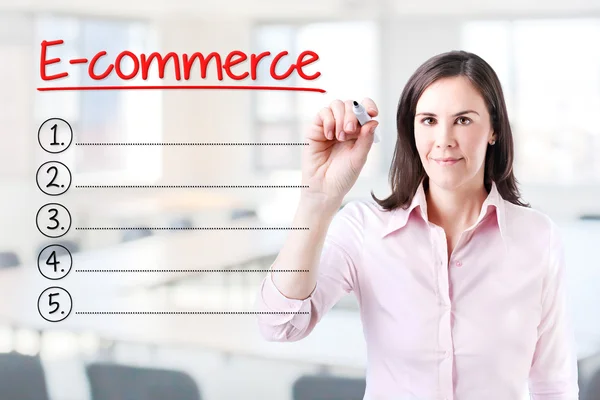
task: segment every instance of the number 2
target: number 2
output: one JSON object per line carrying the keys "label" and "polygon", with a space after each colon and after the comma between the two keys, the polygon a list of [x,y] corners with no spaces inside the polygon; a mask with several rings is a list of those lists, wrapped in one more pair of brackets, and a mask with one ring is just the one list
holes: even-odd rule
{"label": "number 2", "polygon": [[52,169],[54,172],[54,176],[51,180],[46,186],[47,187],[52,187],[50,186],[59,187],[59,185],[54,182],[57,177],[58,171],[57,167],[53,166],[52,166],[48,168],[46,172],[49,173]]}

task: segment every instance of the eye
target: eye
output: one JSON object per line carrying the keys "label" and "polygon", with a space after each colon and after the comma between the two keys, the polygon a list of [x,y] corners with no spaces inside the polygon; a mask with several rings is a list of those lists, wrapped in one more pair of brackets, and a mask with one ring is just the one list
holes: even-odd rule
{"label": "eye", "polygon": [[[458,124],[460,125],[468,125],[472,122],[469,118],[465,117],[460,117],[456,120],[459,121],[466,121]],[[435,121],[434,119],[430,117],[426,117],[421,120],[422,123],[425,123],[425,125],[433,125],[430,123],[426,123],[426,121],[430,120]]]}

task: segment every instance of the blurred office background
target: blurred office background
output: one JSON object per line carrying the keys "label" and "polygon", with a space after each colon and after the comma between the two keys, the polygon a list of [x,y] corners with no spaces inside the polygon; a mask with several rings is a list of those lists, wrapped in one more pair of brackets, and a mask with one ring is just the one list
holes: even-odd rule
{"label": "blurred office background", "polygon": [[[345,380],[340,385],[361,388],[365,356],[357,305],[352,295],[342,298],[309,337],[297,343],[266,343],[259,338],[253,315],[77,315],[76,311],[134,310],[157,311],[251,311],[258,287],[286,232],[203,232],[180,230],[75,230],[79,227],[289,226],[298,200],[299,188],[84,188],[77,185],[300,185],[300,145],[258,145],[252,146],[188,145],[101,146],[84,143],[160,143],[303,142],[303,130],[310,118],[331,100],[373,98],[380,108],[380,144],[374,146],[359,180],[346,200],[368,198],[371,190],[380,196],[388,191],[387,174],[395,142],[395,112],[400,93],[408,77],[423,61],[440,52],[461,49],[477,53],[494,67],[503,84],[516,144],[516,172],[525,200],[554,219],[561,227],[567,252],[569,307],[575,328],[583,399],[600,399],[600,392],[590,388],[600,379],[600,263],[596,254],[600,238],[600,44],[600,2],[593,1],[400,1],[310,0],[301,2],[261,1],[40,1],[0,0],[0,195],[0,283],[3,289],[0,323],[0,362],[21,368],[0,384],[0,398],[6,398],[11,387],[27,381],[28,390],[47,392],[50,400],[104,399],[102,388],[124,386],[126,382],[177,382],[179,395],[197,392],[205,399],[304,399],[302,387],[308,377]],[[257,84],[323,87],[328,93],[260,91],[36,91],[38,86],[69,86],[94,85],[83,65],[68,65],[67,58],[91,57],[101,50],[107,51],[102,70],[122,49],[137,53],[228,53],[236,49],[249,53],[289,51],[291,59],[304,50],[314,50],[320,57],[306,72],[322,72],[317,81],[303,82],[296,77],[279,83],[268,80],[268,63],[263,63]],[[62,286],[73,295],[73,311],[65,321],[47,324],[36,311],[37,297],[48,286]],[[64,280],[48,281],[36,267],[40,248],[59,241],[72,252],[73,269]],[[42,122],[55,116],[67,120],[74,130],[72,147],[60,155],[43,152],[36,135]],[[41,205],[56,201],[69,209],[73,222],[70,231],[58,241],[43,236],[36,227],[36,214]],[[68,192],[55,198],[42,193],[35,183],[38,166],[52,159],[69,166],[73,182]],[[40,80],[40,41],[62,39],[66,42],[49,50],[49,57],[62,57],[62,64],[48,67],[49,74],[68,70],[70,77],[49,83]],[[196,68],[187,84],[254,84],[248,79],[242,82],[218,81],[213,63],[202,81]],[[170,62],[164,78],[135,79],[131,84],[178,84]],[[185,272],[135,272],[93,273],[82,269],[192,270]],[[122,85],[114,73],[101,84]]]}

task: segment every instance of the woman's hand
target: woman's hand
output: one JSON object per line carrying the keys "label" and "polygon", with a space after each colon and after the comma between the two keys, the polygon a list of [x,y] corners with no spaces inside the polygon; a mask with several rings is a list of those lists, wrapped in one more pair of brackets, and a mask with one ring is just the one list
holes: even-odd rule
{"label": "woman's hand", "polygon": [[[328,107],[324,107],[315,117],[307,133],[306,138],[309,145],[304,147],[302,155],[302,183],[310,188],[303,189],[302,196],[329,202],[340,203],[355,183],[367,159],[368,153],[372,145],[374,131],[379,123],[373,119],[361,127],[353,112],[352,100],[343,101],[335,99]],[[365,98],[361,103],[372,118],[378,115],[378,108],[371,99]]]}

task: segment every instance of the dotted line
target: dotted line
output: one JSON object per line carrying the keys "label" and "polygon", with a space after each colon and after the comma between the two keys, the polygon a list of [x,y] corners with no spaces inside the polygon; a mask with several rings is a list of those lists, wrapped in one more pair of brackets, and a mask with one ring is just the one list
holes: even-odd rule
{"label": "dotted line", "polygon": [[75,188],[308,188],[308,185],[76,185]]}
{"label": "dotted line", "polygon": [[309,227],[76,227],[75,230],[309,230]]}
{"label": "dotted line", "polygon": [[138,269],[136,270],[130,269],[76,269],[75,272],[145,272],[143,273],[150,272],[201,272],[309,272],[309,270],[281,270],[259,269],[193,269],[176,269],[166,270],[162,269],[158,270],[148,269]]}
{"label": "dotted line", "polygon": [[113,142],[106,142],[102,143],[94,142],[75,143],[76,145],[85,146],[99,146],[103,145],[118,146],[169,146],[238,146],[275,146],[279,145],[284,146],[306,146],[310,143],[288,143],[258,142],[207,142],[172,142],[168,143],[164,142],[138,143],[127,142],[123,143]]}
{"label": "dotted line", "polygon": [[157,311],[153,312],[133,311],[79,311],[74,314],[89,315],[182,315],[186,314],[199,315],[231,315],[236,314],[249,315],[256,314],[254,315],[267,314],[275,315],[290,314],[307,314],[310,312],[263,312],[241,311],[191,311]]}

